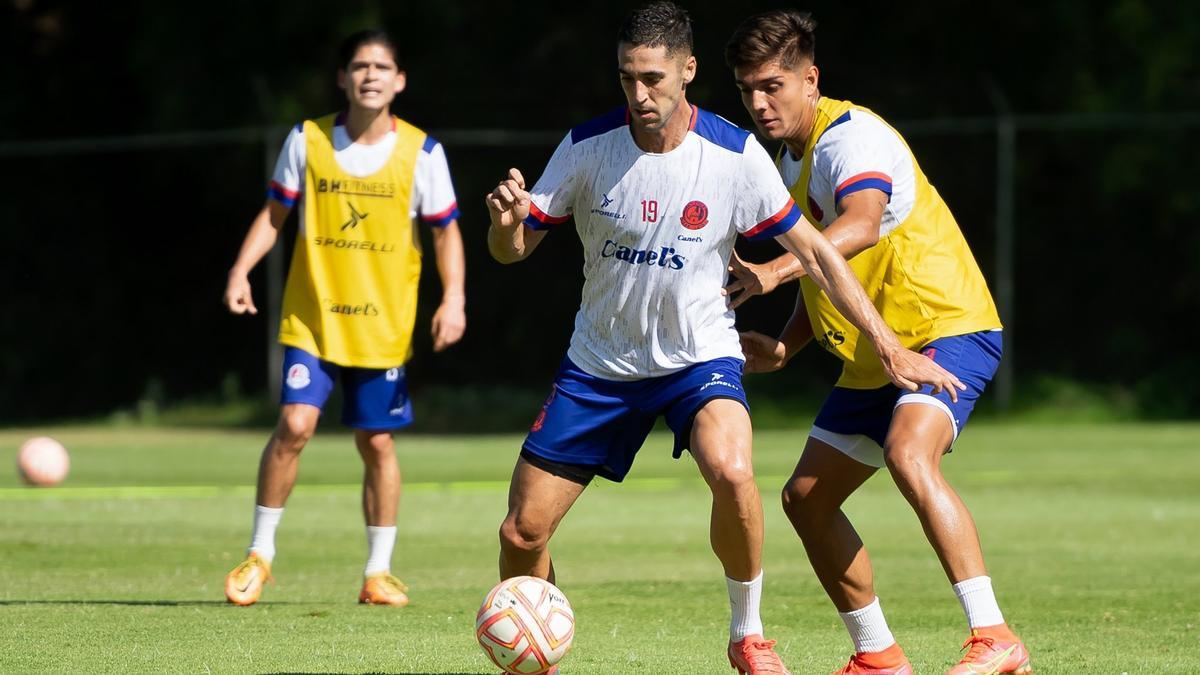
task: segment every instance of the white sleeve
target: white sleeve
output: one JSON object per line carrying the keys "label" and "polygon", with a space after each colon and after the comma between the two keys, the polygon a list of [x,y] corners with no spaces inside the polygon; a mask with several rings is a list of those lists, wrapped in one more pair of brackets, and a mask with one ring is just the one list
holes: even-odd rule
{"label": "white sleeve", "polygon": [[738,232],[750,239],[766,239],[781,235],[791,229],[801,217],[801,212],[794,202],[777,169],[769,156],[752,134],[747,139],[742,158],[741,183],[739,191],[739,200],[734,217]]}
{"label": "white sleeve", "polygon": [[306,166],[306,144],[303,132],[303,124],[298,124],[289,133],[284,142],[268,187],[268,198],[273,199],[288,207],[294,206],[303,189]]}
{"label": "white sleeve", "polygon": [[878,189],[891,197],[894,169],[901,150],[899,140],[882,125],[869,118],[856,117],[832,129],[821,139],[821,163],[826,169],[829,182],[834,188],[834,202],[838,203],[847,195],[868,188]]}
{"label": "white sleeve", "polygon": [[531,191],[531,207],[529,216],[524,221],[532,230],[544,230],[566,221],[571,216],[576,188],[576,177],[572,138],[569,132],[555,151],[545,169]]}
{"label": "white sleeve", "polygon": [[846,196],[865,189],[876,189],[887,195],[889,203],[881,222],[881,236],[891,232],[912,208],[914,186],[911,154],[897,134],[879,120],[868,115],[852,113],[852,120],[829,130],[820,141],[814,163],[814,172],[819,170],[832,189],[834,205],[838,205]]}
{"label": "white sleeve", "polygon": [[443,146],[428,136],[425,145],[418,158],[415,180],[416,206],[422,221],[433,227],[443,227],[458,218],[460,214]]}

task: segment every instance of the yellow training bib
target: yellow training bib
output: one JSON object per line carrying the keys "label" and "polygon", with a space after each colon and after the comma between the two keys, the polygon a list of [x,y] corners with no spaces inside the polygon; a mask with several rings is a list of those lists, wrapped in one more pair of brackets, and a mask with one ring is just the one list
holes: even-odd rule
{"label": "yellow training bib", "polygon": [[385,166],[373,174],[361,177],[349,175],[335,160],[332,137],[336,116],[331,115],[303,123],[307,155],[303,202],[305,210],[304,226],[298,234],[284,294],[279,342],[308,351],[326,361],[345,366],[382,369],[400,366],[411,357],[411,337],[415,319],[421,252],[410,210],[416,160],[427,135],[396,117],[395,121],[396,144]]}
{"label": "yellow training bib", "polygon": [[[883,318],[905,347],[917,350],[935,339],[1000,328],[1000,321],[985,280],[953,216],[912,157],[916,186],[915,205],[910,214],[874,245],[847,262]],[[860,332],[839,313],[826,294],[807,276],[800,280],[807,311],[817,341],[844,361],[843,371],[836,386],[857,389],[884,387],[890,382],[868,338],[860,339]],[[815,146],[830,124],[846,113],[874,115],[871,111],[848,102],[823,98],[818,102],[815,126],[805,150],[798,180],[788,190],[813,226],[822,227],[808,196]]]}

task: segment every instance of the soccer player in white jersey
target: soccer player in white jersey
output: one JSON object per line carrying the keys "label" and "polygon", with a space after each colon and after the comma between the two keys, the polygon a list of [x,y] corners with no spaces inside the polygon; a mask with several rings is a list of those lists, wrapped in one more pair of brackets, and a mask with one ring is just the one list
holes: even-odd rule
{"label": "soccer player in white jersey", "polygon": [[[919,349],[968,385],[955,400],[933,391],[908,392],[894,386],[867,346],[811,280],[802,279],[795,313],[777,340],[754,332],[743,335],[748,372],[778,369],[807,343],[816,342],[845,361],[842,375],[819,412],[797,467],[783,491],[784,509],[801,538],[814,569],[850,632],[856,652],[840,673],[911,675],[912,667],[890,631],[875,593],[868,553],[840,505],[884,465],[916,513],[960,601],[971,630],[963,657],[950,673],[1024,673],[1030,670],[1029,652],[1006,624],[994,595],[971,514],[940,471],[940,462],[967,422],[976,401],[995,372],[1001,352],[1000,320],[983,276],[950,210],[927,179],[899,133],[862,106],[821,96],[814,59],[814,23],[809,15],[789,9],[752,16],[740,25],[727,45],[726,56],[749,113],[764,136],[781,143],[778,168],[795,201],[842,253],[889,325],[908,348]],[[765,265],[735,264],[734,303],[804,274],[800,264],[787,254]]]}
{"label": "soccer player in white jersey", "polygon": [[743,359],[732,313],[721,293],[736,235],[775,239],[804,262],[804,267],[873,341],[896,384],[914,389],[919,381],[950,390],[962,385],[930,360],[899,346],[834,248],[803,220],[774,170],[768,155],[749,133],[687,102],[686,91],[696,72],[688,14],[670,2],[657,2],[631,13],[618,33],[618,70],[627,105],[572,129],[556,150],[539,181],[529,192],[516,168],[486,199],[492,219],[488,244],[494,258],[508,264],[528,257],[549,229],[573,217],[584,251],[585,285],[571,343],[551,391],[524,444],[510,486],[509,511],[500,528],[502,579],[524,574],[555,578],[547,543],[566,512],[596,475],[620,482],[660,414],[675,433],[675,456],[689,448],[712,493],[711,544],[724,569],[732,612],[727,658],[742,673],[787,673],[770,641],[763,638],[760,618],[762,511],[751,463],[751,425],[741,380]]}
{"label": "soccer player in white jersey", "polygon": [[270,249],[293,206],[300,205],[300,226],[283,301],[280,341],[285,347],[280,418],[260,460],[253,531],[246,559],[226,576],[226,596],[230,602],[246,606],[258,600],[275,556],[275,533],[297,474],[300,453],[317,428],[319,417],[336,379],[341,379],[345,398],[342,422],[354,430],[355,443],[364,464],[363,505],[369,547],[359,602],[395,606],[408,604],[407,588],[390,571],[401,481],[391,432],[412,422],[404,365],[409,360],[422,255],[416,237],[417,218],[432,229],[435,258],[444,293],[431,323],[435,352],[457,343],[465,330],[464,259],[456,202],[443,148],[427,134],[391,114],[389,105],[406,84],[393,40],[382,30],[365,30],[347,37],[339,51],[338,82],[347,97],[345,112],[299,123],[286,139],[268,190],[268,202],[253,222],[230,274],[224,300],[233,314],[256,313],[247,274]]}

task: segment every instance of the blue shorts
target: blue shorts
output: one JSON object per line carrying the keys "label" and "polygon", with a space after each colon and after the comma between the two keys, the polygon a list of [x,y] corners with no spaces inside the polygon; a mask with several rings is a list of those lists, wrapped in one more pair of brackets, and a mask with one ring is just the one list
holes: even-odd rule
{"label": "blue shorts", "polygon": [[387,369],[371,369],[340,366],[320,359],[314,355],[294,347],[285,347],[281,404],[308,404],[322,409],[332,390],[335,379],[341,374],[344,399],[342,421],[347,427],[370,430],[383,430],[401,428],[412,424],[412,408],[407,389],[404,366]]}
{"label": "blue shorts", "polygon": [[591,468],[598,475],[619,483],[628,474],[635,456],[661,414],[675,435],[674,457],[678,458],[689,445],[693,417],[710,400],[724,398],[736,400],[749,409],[741,379],[744,364],[740,359],[725,357],[690,366],[678,372],[663,376],[632,381],[613,381],[589,375],[568,359],[564,359],[550,394],[524,442],[523,451],[554,462]]}
{"label": "blue shorts", "polygon": [[908,392],[890,384],[877,389],[863,390],[835,387],[825,401],[814,422],[811,436],[836,448],[861,463],[877,467],[884,466],[883,447],[889,430],[894,409],[900,405],[919,402],[943,409],[952,423],[955,440],[965,426],[977,400],[996,372],[1002,349],[1002,333],[996,330],[935,339],[920,351],[966,384],[967,390],[958,392],[958,401],[953,403],[947,391],[934,395],[929,385],[916,392]]}

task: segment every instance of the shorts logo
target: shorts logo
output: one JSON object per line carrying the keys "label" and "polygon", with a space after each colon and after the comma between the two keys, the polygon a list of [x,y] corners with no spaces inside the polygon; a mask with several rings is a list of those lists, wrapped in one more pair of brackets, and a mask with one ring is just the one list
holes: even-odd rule
{"label": "shorts logo", "polygon": [[538,432],[543,428],[548,408],[554,400],[557,390],[557,385],[554,385],[551,392],[545,401],[542,408],[530,429],[531,432]]}
{"label": "shorts logo", "polygon": [[395,382],[399,380],[400,372],[400,368],[391,368],[386,371],[385,376],[386,381]]}
{"label": "shorts logo", "polygon": [[409,403],[407,399],[404,395],[398,396],[398,398],[393,408],[389,410],[389,416],[400,416],[406,414],[409,408]]}
{"label": "shorts logo", "polygon": [[307,387],[311,382],[310,372],[307,366],[303,364],[293,364],[288,370],[286,378],[286,383],[289,388],[294,389],[301,389]]}
{"label": "shorts logo", "polygon": [[932,347],[924,350],[920,353],[932,360],[936,360],[937,349]]}
{"label": "shorts logo", "polygon": [[690,230],[697,230],[702,228],[708,224],[708,207],[701,201],[695,200],[688,203],[684,208],[680,221],[683,226]]}
{"label": "shorts logo", "polygon": [[725,376],[721,373],[712,373],[710,381],[703,385],[700,390],[702,392],[708,389],[708,388],[716,386],[729,388],[736,391],[740,390],[738,386],[732,382],[724,381]]}

